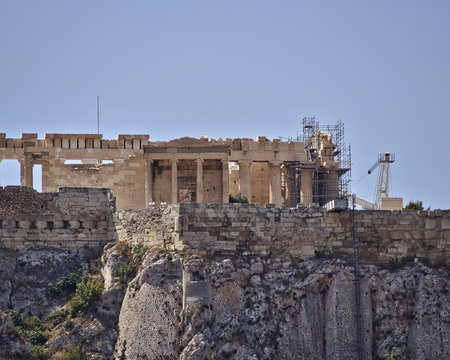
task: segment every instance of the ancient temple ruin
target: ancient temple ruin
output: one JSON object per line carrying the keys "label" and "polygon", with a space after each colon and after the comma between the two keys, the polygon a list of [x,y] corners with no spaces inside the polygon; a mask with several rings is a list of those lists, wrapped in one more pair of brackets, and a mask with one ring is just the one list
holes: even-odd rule
{"label": "ancient temple ruin", "polygon": [[23,133],[20,139],[7,138],[5,133],[0,133],[0,159],[14,159],[20,162],[20,177],[22,186],[33,187],[33,165],[42,165],[42,192],[55,192],[61,187],[81,187],[110,188],[117,200],[117,209],[139,209],[163,203],[172,204],[180,202],[207,203],[229,203],[229,196],[241,192],[252,203],[261,205],[273,204],[277,207],[316,203],[323,204],[344,194],[342,179],[349,170],[340,160],[331,136],[325,132],[316,129],[305,141],[294,140],[284,141],[278,139],[270,140],[260,135],[256,140],[241,138],[216,140],[203,136],[199,139],[184,138],[163,142],[151,142],[148,135],[118,135],[116,140],[103,139],[102,134],[45,134],[44,139],[38,139],[37,133]]}

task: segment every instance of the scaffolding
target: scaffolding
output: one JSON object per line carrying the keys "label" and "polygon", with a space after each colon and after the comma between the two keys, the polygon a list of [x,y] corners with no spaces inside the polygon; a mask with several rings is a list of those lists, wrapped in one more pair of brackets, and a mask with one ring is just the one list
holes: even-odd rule
{"label": "scaffolding", "polygon": [[[312,170],[312,201],[322,206],[332,200],[339,198],[347,198],[351,192],[351,148],[344,143],[344,125],[340,119],[336,125],[320,125],[318,121],[313,117],[310,118],[306,117],[302,119],[302,136],[297,135],[297,141],[303,141],[307,157],[307,162],[305,163],[298,161],[292,164],[286,172],[286,179],[285,183],[290,182],[293,184],[286,200],[288,206],[295,206],[300,203],[301,169],[308,169]],[[332,178],[331,173],[337,174],[337,180]],[[328,164],[324,164],[328,158]],[[324,148],[326,144],[329,148]]]}

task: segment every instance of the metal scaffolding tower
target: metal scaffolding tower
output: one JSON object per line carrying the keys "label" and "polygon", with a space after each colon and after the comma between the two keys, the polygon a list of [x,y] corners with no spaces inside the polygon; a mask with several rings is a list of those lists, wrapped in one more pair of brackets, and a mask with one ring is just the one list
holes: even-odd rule
{"label": "metal scaffolding tower", "polygon": [[[339,120],[336,125],[320,125],[318,121],[313,117],[310,118],[306,117],[302,119],[302,136],[297,135],[296,141],[303,141],[307,157],[307,162],[305,163],[298,161],[290,165],[285,172],[285,188],[288,181],[292,183],[291,190],[287,199],[287,206],[295,206],[300,202],[301,170],[306,168],[312,170],[312,201],[322,206],[332,200],[339,198],[347,198],[351,192],[351,148],[344,143],[344,124]],[[331,136],[331,141],[333,145],[332,153],[327,155],[334,161],[334,167],[327,167],[323,166],[323,146],[321,137],[327,135]],[[337,186],[334,185],[329,177],[330,171],[335,171],[338,175]]]}
{"label": "metal scaffolding tower", "polygon": [[[315,166],[313,174],[313,201],[322,205],[331,200],[338,198],[347,198],[351,192],[351,148],[344,143],[344,124],[340,119],[336,125],[320,125],[314,117],[310,118],[305,117],[302,121],[303,129],[303,140],[309,161],[314,162]],[[337,167],[338,175],[338,189],[329,188],[329,182],[327,178],[327,170],[321,165],[320,151],[322,146],[320,133],[321,131],[331,136],[334,147],[332,154],[334,161],[338,163]]]}

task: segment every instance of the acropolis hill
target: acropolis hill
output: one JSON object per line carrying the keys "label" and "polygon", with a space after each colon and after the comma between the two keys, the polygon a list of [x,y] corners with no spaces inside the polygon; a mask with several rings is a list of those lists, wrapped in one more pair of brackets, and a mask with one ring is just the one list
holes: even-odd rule
{"label": "acropolis hill", "polygon": [[[328,134],[319,131],[311,142],[269,140],[265,138],[216,140],[184,138],[165,142],[148,142],[148,135],[119,135],[117,140],[103,140],[101,135],[48,134],[40,141],[35,134],[22,134],[21,140],[0,135],[0,159],[17,159],[21,165],[21,186],[0,187],[0,359],[62,359],[76,352],[79,359],[176,359],[190,360],[219,359],[259,360],[288,359],[385,359],[387,354],[395,355],[395,359],[450,359],[450,306],[449,277],[450,253],[450,210],[418,211],[358,211],[347,209],[329,211],[322,205],[345,194],[341,178],[349,171],[337,158],[337,150]],[[65,276],[72,275],[86,269],[91,281],[98,280],[102,285],[100,298],[83,311],[70,316],[74,290],[55,295],[50,289]],[[32,189],[34,165],[42,165],[42,194]],[[249,198],[250,204],[229,203],[229,196],[240,192]],[[27,324],[43,321],[31,334],[19,326],[18,315]]]}

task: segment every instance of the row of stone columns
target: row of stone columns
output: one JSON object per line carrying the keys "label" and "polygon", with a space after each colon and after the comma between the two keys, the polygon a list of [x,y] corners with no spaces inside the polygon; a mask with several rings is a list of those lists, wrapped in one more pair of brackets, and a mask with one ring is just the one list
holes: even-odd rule
{"label": "row of stone columns", "polygon": [[[278,207],[282,207],[281,176],[281,169],[282,161],[270,161],[269,166],[270,170],[269,175],[270,179],[269,198],[269,202],[274,204]],[[251,201],[251,180],[250,171],[251,161],[238,161],[239,169],[239,191]],[[312,187],[312,169],[301,169],[300,203],[307,205],[311,204],[313,200]],[[204,199],[203,160],[199,158],[195,160],[196,162],[196,203],[203,203]],[[178,159],[171,159],[171,203],[175,204],[179,202],[178,195],[178,168],[177,170]],[[229,199],[229,181],[228,160],[222,160],[222,203],[228,203]],[[153,199],[153,191],[152,182],[153,184],[152,160],[146,160],[146,203],[149,204]]]}
{"label": "row of stone columns", "polygon": [[[195,159],[197,168],[196,171],[196,203],[203,203],[204,199],[203,163],[205,159]],[[178,170],[177,166],[179,159],[171,159],[171,203],[175,204],[179,202],[178,195]],[[153,201],[153,173],[152,168],[153,164],[153,160],[146,160],[146,182],[145,186],[146,200],[146,205]],[[229,181],[228,160],[221,160],[222,164],[222,203],[228,203],[229,199]]]}
{"label": "row of stone columns", "polygon": [[[282,206],[281,179],[281,166],[283,163],[283,161],[269,161],[269,169],[270,167],[269,176],[270,180],[269,182],[270,186],[269,193],[269,202],[276,205],[278,207]],[[252,163],[251,161],[238,161],[237,163],[239,167],[239,191],[244,195],[251,201],[251,184],[250,167]]]}

